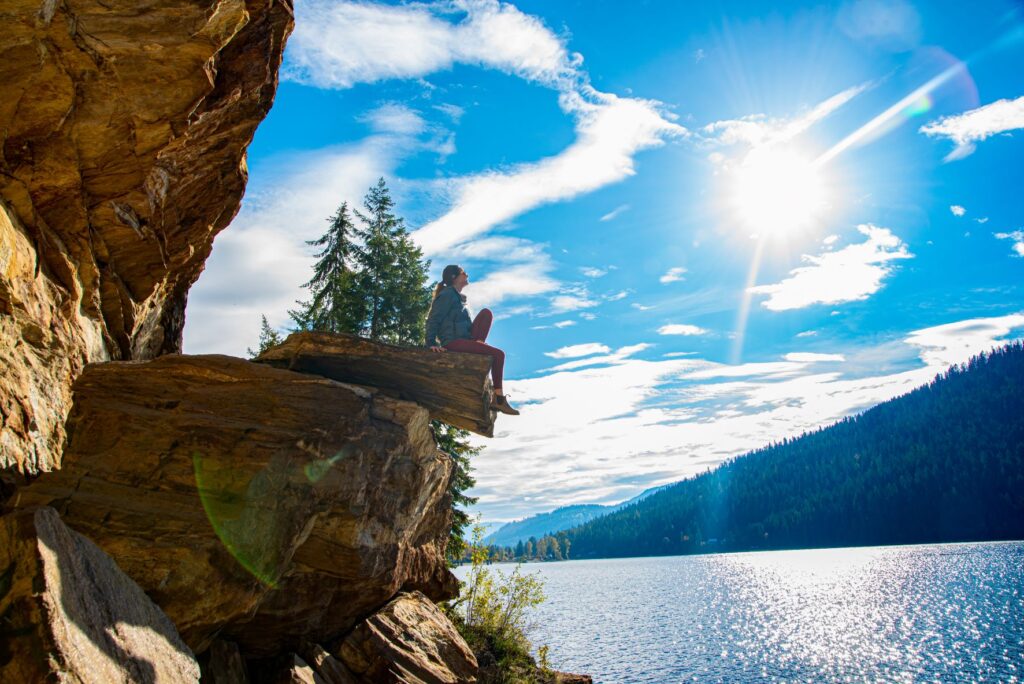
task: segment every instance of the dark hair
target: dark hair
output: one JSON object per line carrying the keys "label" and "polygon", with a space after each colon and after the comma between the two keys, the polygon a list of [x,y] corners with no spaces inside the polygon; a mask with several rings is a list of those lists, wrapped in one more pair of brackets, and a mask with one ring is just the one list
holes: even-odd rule
{"label": "dark hair", "polygon": [[462,274],[464,270],[458,265],[452,264],[445,267],[442,274],[442,279],[436,286],[433,295],[434,300],[442,292],[445,287],[452,287],[455,278]]}

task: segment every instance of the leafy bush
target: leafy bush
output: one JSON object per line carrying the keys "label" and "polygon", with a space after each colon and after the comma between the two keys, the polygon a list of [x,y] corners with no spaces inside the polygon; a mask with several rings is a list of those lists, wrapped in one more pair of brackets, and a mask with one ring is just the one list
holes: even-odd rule
{"label": "leafy bush", "polygon": [[530,653],[531,645],[527,635],[530,630],[528,611],[544,601],[543,586],[538,574],[523,574],[519,565],[508,575],[489,567],[490,550],[483,542],[484,527],[475,524],[470,547],[471,565],[466,580],[461,582],[459,598],[443,607],[475,653],[480,664],[479,683],[484,684],[514,684],[552,680],[553,674],[538,665]]}

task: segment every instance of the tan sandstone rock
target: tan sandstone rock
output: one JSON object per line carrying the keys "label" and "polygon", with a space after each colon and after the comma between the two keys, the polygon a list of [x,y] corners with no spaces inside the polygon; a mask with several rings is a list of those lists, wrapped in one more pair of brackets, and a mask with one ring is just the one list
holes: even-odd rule
{"label": "tan sandstone rock", "polygon": [[26,682],[55,681],[87,684],[198,683],[199,666],[165,614],[149,600],[140,588],[118,568],[114,561],[91,542],[66,527],[52,508],[38,508],[19,511],[0,518],[0,641],[0,682]]}
{"label": "tan sandstone rock", "polygon": [[319,375],[341,381],[373,386],[401,398],[416,402],[430,411],[431,417],[488,437],[492,437],[496,414],[489,406],[492,386],[489,376],[491,361],[487,356],[452,352],[438,353],[422,348],[401,347],[372,341],[355,335],[319,332],[298,332],[291,335],[282,343],[262,353],[256,361],[282,368]]}
{"label": "tan sandstone rock", "polygon": [[312,667],[296,654],[290,654],[287,660],[275,674],[272,680],[271,684],[327,684],[324,679],[317,674]]}
{"label": "tan sandstone rock", "polygon": [[355,628],[344,640],[338,649],[341,660],[362,682],[386,684],[467,684],[476,682],[477,662],[471,649],[440,609],[420,592],[401,593],[379,611]]}
{"label": "tan sandstone rock", "polygon": [[203,652],[217,633],[238,643],[245,655],[273,655],[301,639],[322,643],[343,633],[403,589],[421,589],[436,600],[453,596],[457,583],[444,564],[443,549],[450,525],[449,458],[435,449],[425,409],[364,388],[223,356],[164,356],[150,362],[120,362],[90,365],[76,383],[63,467],[17,491],[15,506],[54,505],[69,526],[94,540],[166,611],[195,652]]}
{"label": "tan sandstone rock", "polygon": [[215,236],[236,214],[246,181],[245,149],[272,102],[285,41],[293,25],[291,0],[5,0],[0,5],[0,235],[0,475],[8,481],[58,467],[73,380],[88,362],[116,359],[147,359],[180,349],[187,291],[200,274]]}
{"label": "tan sandstone rock", "polygon": [[358,680],[339,659],[330,654],[321,645],[307,643],[300,646],[299,654],[322,679],[327,684],[358,684]]}

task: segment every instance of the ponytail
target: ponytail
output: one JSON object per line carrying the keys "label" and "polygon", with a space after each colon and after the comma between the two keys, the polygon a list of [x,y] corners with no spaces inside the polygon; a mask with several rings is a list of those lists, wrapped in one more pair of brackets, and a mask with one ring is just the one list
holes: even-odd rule
{"label": "ponytail", "polygon": [[432,300],[436,299],[446,286],[444,282],[439,282],[436,286],[434,290]]}

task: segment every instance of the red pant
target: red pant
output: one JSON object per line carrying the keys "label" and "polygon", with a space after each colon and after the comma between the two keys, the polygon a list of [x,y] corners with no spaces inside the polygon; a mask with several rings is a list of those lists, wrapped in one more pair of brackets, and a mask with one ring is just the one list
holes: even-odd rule
{"label": "red pant", "polygon": [[471,334],[471,339],[455,339],[444,346],[447,350],[466,353],[489,355],[492,359],[491,371],[494,388],[502,388],[503,370],[505,355],[501,349],[485,344],[493,319],[493,313],[488,309],[484,308],[477,315],[472,323]]}

